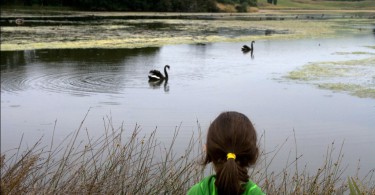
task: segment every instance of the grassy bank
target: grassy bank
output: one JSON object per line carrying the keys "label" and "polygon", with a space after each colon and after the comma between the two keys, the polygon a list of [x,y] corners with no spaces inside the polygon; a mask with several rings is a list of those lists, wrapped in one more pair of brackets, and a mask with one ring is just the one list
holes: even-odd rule
{"label": "grassy bank", "polygon": [[258,4],[260,9],[286,10],[294,10],[298,9],[307,10],[358,10],[356,11],[363,10],[374,10],[375,8],[375,2],[371,0],[352,1],[348,0],[347,1],[331,0],[281,0],[277,1],[277,5],[275,5],[267,3],[267,0],[258,0]]}
{"label": "grassy bank", "polygon": [[[107,118],[104,122],[105,132],[101,137],[94,139],[83,127],[84,119],[79,128],[60,143],[55,143],[53,138],[50,144],[43,146],[41,140],[25,150],[18,149],[1,153],[1,194],[67,194],[184,194],[195,183],[208,174],[200,164],[203,154],[202,147],[203,143],[201,133],[192,136],[184,151],[178,154],[174,150],[179,132],[179,127],[175,129],[173,138],[170,143],[165,145],[157,140],[155,131],[146,136],[141,136],[140,126],[136,126],[131,132],[122,126],[118,127],[113,126],[111,118]],[[296,153],[286,165],[284,169],[274,172],[268,170],[281,147],[274,152],[263,151],[255,168],[249,170],[252,180],[259,184],[266,194],[340,194],[346,192],[368,194],[375,194],[374,170],[364,177],[359,179],[356,175],[343,179],[345,169],[342,165],[343,154],[339,151],[335,151],[333,143],[327,150],[325,157],[322,161],[322,166],[315,172],[309,172],[298,164],[301,155]],[[86,135],[88,139],[78,140],[79,135]],[[264,137],[260,137],[260,142],[264,141]]]}

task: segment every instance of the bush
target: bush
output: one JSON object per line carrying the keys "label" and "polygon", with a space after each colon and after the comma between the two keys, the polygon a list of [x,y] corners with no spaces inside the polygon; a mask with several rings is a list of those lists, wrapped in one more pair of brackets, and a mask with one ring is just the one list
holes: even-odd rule
{"label": "bush", "polygon": [[247,10],[248,4],[245,2],[241,4],[242,5],[236,6],[237,13],[238,12],[247,12]]}

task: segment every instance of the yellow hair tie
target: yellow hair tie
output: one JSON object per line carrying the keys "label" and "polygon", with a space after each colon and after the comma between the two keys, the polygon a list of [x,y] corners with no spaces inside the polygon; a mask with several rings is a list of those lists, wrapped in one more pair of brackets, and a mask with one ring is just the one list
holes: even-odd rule
{"label": "yellow hair tie", "polygon": [[227,156],[227,160],[232,159],[236,160],[234,159],[236,159],[236,155],[233,153],[228,153]]}

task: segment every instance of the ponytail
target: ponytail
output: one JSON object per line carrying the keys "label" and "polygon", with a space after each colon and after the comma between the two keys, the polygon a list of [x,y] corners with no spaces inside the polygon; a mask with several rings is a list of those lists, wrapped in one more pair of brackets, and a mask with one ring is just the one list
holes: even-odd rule
{"label": "ponytail", "polygon": [[234,154],[234,158],[229,156],[233,153],[228,153],[226,162],[224,162],[220,170],[218,170],[216,179],[215,184],[217,186],[218,192],[219,195],[234,194],[242,194],[244,190],[242,184],[247,182],[249,178],[247,174],[247,169],[240,166],[239,166],[235,160],[235,156]]}

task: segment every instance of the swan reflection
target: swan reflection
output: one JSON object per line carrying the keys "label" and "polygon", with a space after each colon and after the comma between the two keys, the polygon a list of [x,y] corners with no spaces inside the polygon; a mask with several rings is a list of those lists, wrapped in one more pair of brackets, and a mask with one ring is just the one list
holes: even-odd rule
{"label": "swan reflection", "polygon": [[253,44],[256,42],[254,41],[251,42],[251,47],[247,46],[248,45],[243,45],[243,47],[241,49],[244,54],[246,54],[250,52],[251,58],[254,59],[254,55],[253,54],[254,48]]}
{"label": "swan reflection", "polygon": [[169,92],[169,90],[168,79],[164,79],[166,80],[159,80],[153,81],[149,80],[149,83],[148,81],[150,87],[154,89],[159,89],[161,86],[162,84],[165,92]]}

